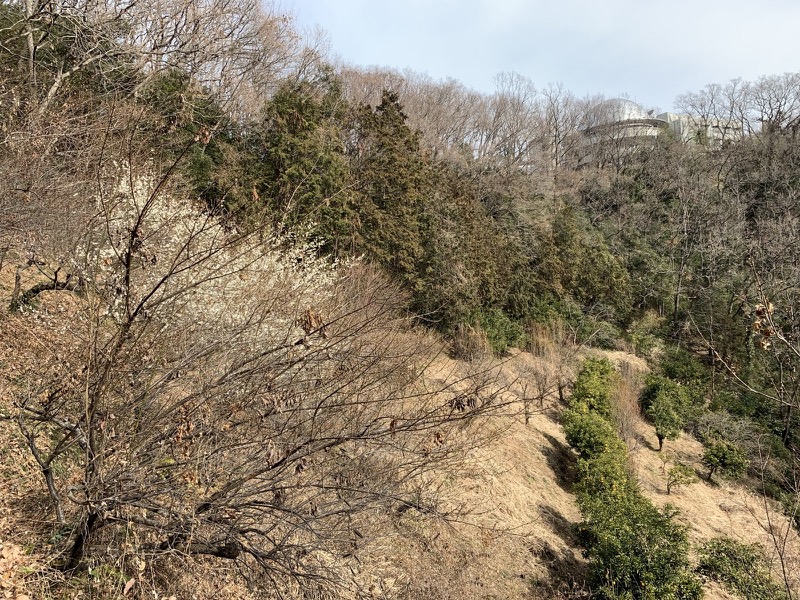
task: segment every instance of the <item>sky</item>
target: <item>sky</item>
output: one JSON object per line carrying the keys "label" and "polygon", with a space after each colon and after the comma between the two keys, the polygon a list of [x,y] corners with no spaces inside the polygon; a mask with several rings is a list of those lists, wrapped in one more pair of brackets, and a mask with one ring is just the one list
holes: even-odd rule
{"label": "sky", "polygon": [[408,68],[438,80],[452,78],[473,89],[489,94],[495,90],[494,79],[498,73],[515,72],[530,78],[539,87],[559,82],[579,96],[601,93],[608,97],[626,96],[649,108],[671,110],[676,95],[735,78],[754,80],[763,75],[800,71],[800,3],[796,0],[672,0],[668,2],[640,0],[284,0],[282,7],[294,15],[297,27],[308,30],[318,27],[326,32],[332,56],[350,65]]}

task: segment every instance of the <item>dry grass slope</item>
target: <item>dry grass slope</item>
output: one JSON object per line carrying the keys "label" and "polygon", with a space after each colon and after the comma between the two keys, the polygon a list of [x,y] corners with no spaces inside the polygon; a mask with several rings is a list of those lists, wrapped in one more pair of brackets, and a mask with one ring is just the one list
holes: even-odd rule
{"label": "dry grass slope", "polygon": [[[519,352],[491,365],[501,373],[495,384],[511,403],[506,414],[494,416],[484,444],[474,445],[456,470],[431,474],[429,485],[437,487],[450,505],[462,509],[457,521],[432,522],[412,508],[395,519],[394,529],[366,544],[347,566],[352,584],[343,594],[354,598],[402,598],[410,600],[458,598],[532,599],[581,597],[586,567],[572,530],[581,517],[572,496],[574,457],[565,440],[558,419],[558,398],[555,386],[536,386],[536,380],[553,382],[570,370],[570,364],[549,345],[536,356]],[[631,463],[645,493],[659,506],[669,502],[678,507],[695,543],[721,534],[771,547],[766,511],[776,509],[736,484],[698,482],[665,494],[664,455],[700,468],[701,444],[686,436],[668,444],[662,454],[656,453],[653,430],[639,418],[635,404],[637,379],[646,367],[641,360],[616,352],[610,356],[626,377],[617,416],[631,452]],[[0,432],[0,597],[23,599],[35,596],[39,577],[54,576],[47,568],[48,546],[58,531],[36,466],[11,422],[1,421]],[[114,573],[97,573],[92,588],[110,598],[132,598],[147,588],[159,598],[250,598],[231,564],[214,559],[176,560],[161,564],[171,573],[172,582],[154,579],[125,591],[125,582]],[[0,369],[7,369],[17,352],[36,352],[36,338],[45,328],[56,329],[68,318],[74,301],[68,291],[43,293],[37,306],[38,326],[4,313],[0,322]],[[466,365],[442,355],[431,364],[426,375],[433,383],[464,378],[469,370]],[[5,313],[13,284],[13,273],[7,265],[0,273],[0,310]],[[714,583],[706,586],[706,599],[724,600],[732,597]],[[65,597],[79,597],[86,580],[64,585]],[[141,565],[128,565],[142,580],[153,575],[144,556]],[[7,409],[12,402],[7,390],[0,389],[0,408]],[[790,560],[799,557],[797,536],[791,536]],[[773,527],[785,527],[785,522],[772,513]],[[477,433],[465,426],[458,435],[471,436]]]}

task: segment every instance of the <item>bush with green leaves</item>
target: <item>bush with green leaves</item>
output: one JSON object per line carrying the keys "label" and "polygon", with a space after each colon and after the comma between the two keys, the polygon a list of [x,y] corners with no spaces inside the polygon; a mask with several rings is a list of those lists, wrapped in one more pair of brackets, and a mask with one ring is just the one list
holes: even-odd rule
{"label": "bush with green leaves", "polygon": [[517,347],[523,344],[525,336],[523,326],[518,322],[513,320],[501,310],[492,308],[485,310],[479,312],[477,318],[478,323],[485,334],[489,344],[494,354],[498,355],[502,355],[511,347]]}
{"label": "bush with green leaves", "polygon": [[591,411],[606,419],[610,419],[612,414],[611,399],[616,379],[616,372],[611,362],[604,358],[589,358],[584,361],[578,374],[575,382],[571,399],[571,406],[585,405],[587,411]]}
{"label": "bush with green leaves", "polygon": [[679,486],[686,485],[696,482],[698,479],[697,475],[692,467],[683,463],[678,462],[671,467],[667,472],[666,493],[669,495],[673,489]]}
{"label": "bush with green leaves", "polygon": [[683,384],[688,384],[697,382],[701,382],[705,383],[708,379],[710,373],[708,368],[700,361],[696,355],[681,347],[677,346],[670,346],[666,351],[659,364],[661,372],[664,376]]}
{"label": "bush with green leaves", "polygon": [[674,520],[675,512],[669,505],[661,511],[637,491],[621,495],[605,494],[593,497],[580,497],[579,502],[585,517],[580,533],[592,565],[593,589],[600,598],[642,600],[694,600],[702,597],[702,590],[698,581],[689,568],[688,555],[688,540],[685,528]]}
{"label": "bush with green leaves", "polygon": [[727,478],[735,479],[743,476],[747,470],[749,462],[743,449],[732,442],[721,440],[716,440],[710,442],[706,447],[702,461],[705,466],[709,469],[708,479],[710,482],[712,477],[716,472]]}
{"label": "bush with green leaves", "polygon": [[625,444],[619,437],[611,422],[596,412],[587,410],[580,405],[575,408],[567,409],[563,415],[563,425],[567,441],[578,453],[584,459],[590,459],[595,458],[602,454],[607,453],[622,457],[623,461],[625,456]]}
{"label": "bush with green leaves", "polygon": [[721,583],[732,592],[747,600],[783,600],[788,598],[783,586],[777,584],[770,575],[770,569],[762,548],[757,545],[748,545],[726,537],[717,537],[706,542],[699,550],[699,562],[697,571],[701,574]]}
{"label": "bush with green leaves", "polygon": [[578,472],[578,481],[575,490],[579,497],[590,498],[603,496],[608,498],[626,496],[635,490],[636,485],[630,475],[627,464],[624,443],[620,452],[619,450],[605,452],[591,459],[579,459],[577,464]]}
{"label": "bush with green leaves", "polygon": [[700,584],[688,567],[688,541],[685,529],[674,521],[674,510],[668,507],[660,511],[642,495],[637,484],[628,471],[626,446],[618,435],[610,417],[611,397],[614,387],[614,368],[607,360],[590,359],[585,361],[578,375],[569,407],[563,418],[566,439],[580,456],[578,466],[577,498],[584,520],[579,529],[580,537],[590,561],[594,592],[599,598],[641,600],[695,600],[703,596]]}
{"label": "bush with green leaves", "polygon": [[661,335],[660,329],[663,328],[663,317],[660,317],[656,311],[648,310],[643,313],[639,318],[632,322],[627,331],[627,337],[635,353],[640,356],[651,357],[655,355],[655,351],[663,346],[660,339]]}
{"label": "bush with green leaves", "polygon": [[652,422],[655,428],[655,432],[659,443],[658,448],[660,452],[663,448],[664,439],[673,440],[677,439],[684,423],[684,420],[675,398],[661,395],[657,399],[646,413],[647,418]]}
{"label": "bush with green leaves", "polygon": [[525,316],[534,322],[544,325],[548,325],[559,322],[565,324],[570,330],[574,343],[599,348],[612,350],[618,348],[623,337],[621,330],[616,326],[603,318],[586,312],[576,301],[568,297],[559,297],[551,293],[544,293],[530,299],[528,310]]}
{"label": "bush with green leaves", "polygon": [[669,378],[656,375],[649,375],[646,381],[646,386],[640,398],[640,403],[647,419],[654,425],[659,444],[658,451],[662,450],[664,440],[676,440],[686,423],[691,404],[690,395],[686,387]]}
{"label": "bush with green leaves", "polygon": [[763,410],[763,404],[760,397],[756,394],[733,388],[727,388],[723,387],[716,390],[711,400],[709,408],[713,411],[719,411],[723,410],[738,418],[758,418]]}

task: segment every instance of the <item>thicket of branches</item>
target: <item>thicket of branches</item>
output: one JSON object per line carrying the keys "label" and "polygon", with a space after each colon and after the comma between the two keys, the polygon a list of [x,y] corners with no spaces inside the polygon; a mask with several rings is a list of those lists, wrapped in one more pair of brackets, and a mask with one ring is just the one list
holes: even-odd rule
{"label": "thicket of branches", "polygon": [[421,374],[436,354],[436,347],[422,348],[404,311],[403,294],[372,269],[359,265],[336,269],[305,246],[279,252],[278,240],[229,230],[224,221],[204,214],[189,202],[169,200],[159,182],[136,177],[102,195],[96,218],[76,243],[69,270],[81,293],[65,323],[44,322],[21,306],[19,315],[6,320],[19,340],[7,390],[15,400],[7,417],[18,425],[46,483],[55,519],[66,531],[61,568],[69,573],[108,553],[116,559],[124,546],[145,553],[203,554],[232,559],[270,573],[314,578],[330,576],[343,556],[352,554],[353,537],[367,515],[399,513],[409,509],[446,516],[425,476],[465,451],[451,436],[459,422],[489,410],[494,394],[483,380],[458,381],[435,389],[427,388]]}
{"label": "thicket of branches", "polygon": [[[414,320],[451,335],[454,350],[472,356],[525,344],[525,333],[555,324],[576,343],[634,350],[650,357],[662,352],[663,389],[690,385],[693,401],[660,434],[675,436],[678,420],[709,444],[734,444],[749,458],[750,475],[793,516],[797,513],[800,322],[798,318],[798,139],[800,87],[796,73],[710,86],[677,98],[700,132],[724,122],[720,144],[698,134],[690,145],[666,133],[651,144],[631,147],[613,127],[600,147],[587,146],[585,131],[611,118],[603,98],[578,98],[558,84],[540,88],[519,74],[500,75],[495,94],[479,94],[454,81],[433,81],[416,73],[326,65],[320,45],[297,34],[289,17],[247,0],[13,1],[0,1],[0,262],[17,275],[6,322],[41,339],[40,348],[17,347],[18,376],[4,382],[14,409],[3,416],[17,425],[41,471],[54,514],[68,533],[60,550],[63,569],[72,570],[130,536],[150,551],[241,558],[270,572],[314,575],[309,564],[328,565],[346,544],[354,516],[369,506],[437,512],[420,496],[427,469],[455,454],[446,431],[493,406],[481,378],[436,390],[425,389],[421,373],[430,355],[406,338]],[[52,290],[72,299],[69,322],[56,324],[34,308]]]}
{"label": "thicket of branches", "polygon": [[[240,168],[259,157],[245,152],[254,107],[271,101],[274,90],[302,76],[307,50],[283,43],[290,30],[283,16],[261,14],[255,4],[207,3],[164,4],[163,22],[152,23],[153,3],[126,4],[5,3],[0,7],[3,24],[3,69],[2,256],[15,269],[15,284],[1,334],[8,361],[3,367],[3,423],[14,425],[38,469],[54,524],[50,566],[68,577],[107,565],[125,572],[132,557],[207,556],[235,561],[253,583],[279,593],[293,579],[303,587],[335,585],[380,532],[380,524],[411,510],[426,518],[455,518],[458,509],[440,494],[436,474],[459,462],[487,431],[471,431],[471,423],[499,405],[490,372],[434,384],[422,375],[440,351],[439,343],[415,329],[406,290],[362,260],[336,261],[324,254],[325,241],[279,223],[277,215],[297,214],[293,206],[236,206],[243,189],[255,202],[261,189],[238,180]],[[302,176],[279,189],[295,194]],[[260,84],[251,98],[241,88]],[[268,182],[280,188],[283,171]],[[282,166],[291,170],[296,153]]]}

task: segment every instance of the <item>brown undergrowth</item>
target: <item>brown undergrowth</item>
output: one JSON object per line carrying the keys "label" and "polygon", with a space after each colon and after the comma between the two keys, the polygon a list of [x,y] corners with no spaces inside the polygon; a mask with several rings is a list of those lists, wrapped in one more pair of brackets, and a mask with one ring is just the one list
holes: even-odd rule
{"label": "brown undergrowth", "polygon": [[[430,519],[419,506],[396,511],[389,521],[379,514],[364,515],[350,552],[334,566],[340,576],[335,593],[327,585],[248,583],[248,573],[229,560],[173,555],[158,557],[123,549],[92,570],[69,577],[58,572],[53,550],[68,533],[55,520],[42,475],[13,422],[0,422],[0,593],[7,598],[200,598],[326,598],[392,598],[412,600],[458,598],[536,599],[586,597],[586,565],[573,530],[580,517],[573,495],[575,457],[566,444],[559,422],[559,389],[571,376],[576,350],[540,340],[533,353],[518,352],[484,365],[498,374],[492,384],[503,408],[477,429],[468,422],[450,432],[443,442],[465,450],[458,460],[428,473],[426,482],[451,510],[449,519]],[[621,434],[629,445],[632,466],[645,494],[659,506],[669,501],[677,506],[695,544],[721,534],[770,547],[766,508],[775,522],[776,509],[738,485],[697,483],[666,494],[663,455],[699,467],[702,446],[686,435],[668,444],[662,454],[655,452],[653,431],[637,413],[638,380],[646,366],[636,358],[616,352],[610,356],[624,375],[618,396],[617,417]],[[4,313],[0,322],[0,369],[6,382],[13,380],[15,365],[27,353],[36,358],[38,336],[65,333],[80,301],[71,292],[43,292],[34,310],[23,315]],[[452,359],[440,352],[429,363],[424,377],[431,387],[450,381],[465,384],[476,366]],[[0,275],[0,303],[5,307],[14,283],[7,264]],[[723,600],[731,597],[717,585],[706,584],[706,598]],[[0,390],[0,408],[7,412],[12,402],[8,385]],[[381,535],[369,535],[372,528],[380,528]],[[793,537],[789,547],[794,553],[797,542]]]}
{"label": "brown undergrowth", "polygon": [[[474,365],[450,359],[441,351],[426,365],[425,386],[457,395],[474,387],[473,373],[496,373],[485,394],[496,399],[499,409],[490,420],[476,423],[467,418],[457,427],[430,432],[432,446],[451,446],[462,454],[426,474],[426,484],[439,499],[445,519],[431,519],[422,505],[397,510],[390,520],[376,513],[362,516],[350,551],[330,567],[339,574],[335,597],[448,598],[455,592],[466,598],[548,597],[559,590],[568,591],[581,585],[582,560],[573,540],[572,525],[578,516],[570,493],[571,460],[553,410],[556,393],[534,392],[530,380],[532,372],[544,378],[553,365],[520,352],[508,359]],[[101,597],[215,598],[280,597],[332,597],[329,585],[293,585],[287,580],[270,584],[247,582],[248,574],[229,561],[206,557],[147,555],[133,536],[97,558],[89,570],[66,575],[57,568],[64,558],[58,549],[73,532],[57,522],[42,473],[12,418],[2,420],[2,475],[6,485],[0,499],[0,519],[4,573],[1,583],[6,593],[46,598],[88,596]],[[53,351],[53,345],[39,343],[46,339],[63,339],[55,363],[60,366],[78,357],[79,348],[70,348],[70,332],[84,300],[69,291],[44,291],[34,305],[19,313],[5,313],[0,324],[0,364],[3,370],[2,410],[7,417],[13,413],[15,378],[25,364],[54,364],[41,353]],[[4,269],[0,302],[7,304],[14,276]],[[410,343],[430,345],[424,334],[408,332]],[[58,473],[67,483],[78,473]],[[468,401],[457,413],[473,410]]]}

